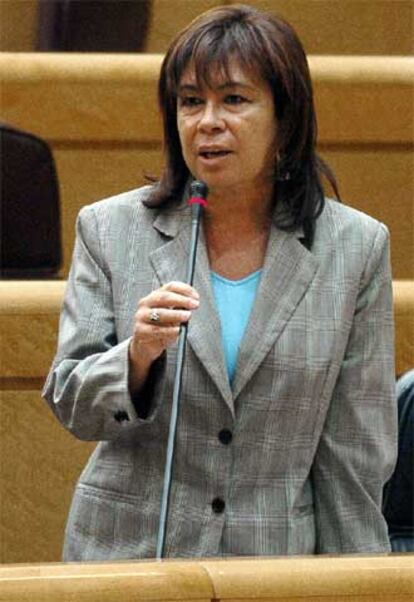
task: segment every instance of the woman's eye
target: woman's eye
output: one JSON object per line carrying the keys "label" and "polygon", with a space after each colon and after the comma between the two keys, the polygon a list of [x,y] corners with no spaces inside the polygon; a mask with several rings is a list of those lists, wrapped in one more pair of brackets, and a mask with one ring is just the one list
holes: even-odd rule
{"label": "woman's eye", "polygon": [[227,104],[238,105],[236,104],[241,104],[247,102],[246,98],[240,95],[234,94],[226,96],[225,101]]}
{"label": "woman's eye", "polygon": [[187,96],[180,99],[180,105],[184,107],[192,107],[200,105],[203,102],[201,98],[193,96]]}

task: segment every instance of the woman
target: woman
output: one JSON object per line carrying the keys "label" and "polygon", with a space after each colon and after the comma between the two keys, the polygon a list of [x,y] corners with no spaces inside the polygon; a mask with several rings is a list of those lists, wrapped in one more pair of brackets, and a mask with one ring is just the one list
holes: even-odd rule
{"label": "woman", "polygon": [[[392,299],[387,229],[368,216],[322,197],[321,174],[334,184],[330,170],[315,154],[316,126],[309,72],[303,49],[290,25],[245,5],[215,9],[199,17],[174,40],[163,62],[158,89],[165,130],[166,166],[159,183],[85,207],[78,217],[76,245],[60,325],[59,348],[43,393],[61,422],[79,438],[100,441],[78,482],[67,525],[64,554],[66,561],[153,557],[155,553],[179,324],[189,322],[188,340],[165,550],[167,556],[192,556],[380,552],[389,551],[386,525],[381,512],[381,490],[393,470],[396,450],[396,410],[394,392]],[[189,245],[190,217],[186,199],[191,178],[203,180],[210,190],[204,217],[193,288],[183,283]]]}

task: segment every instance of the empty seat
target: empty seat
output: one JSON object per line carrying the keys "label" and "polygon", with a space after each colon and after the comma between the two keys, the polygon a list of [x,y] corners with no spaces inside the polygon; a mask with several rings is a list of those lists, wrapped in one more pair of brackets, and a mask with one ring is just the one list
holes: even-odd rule
{"label": "empty seat", "polygon": [[59,191],[55,165],[51,151],[47,143],[36,136],[1,123],[0,130],[1,155],[0,159],[1,171],[1,246],[0,273],[3,278],[48,278],[57,276],[61,263],[61,243],[59,209]]}

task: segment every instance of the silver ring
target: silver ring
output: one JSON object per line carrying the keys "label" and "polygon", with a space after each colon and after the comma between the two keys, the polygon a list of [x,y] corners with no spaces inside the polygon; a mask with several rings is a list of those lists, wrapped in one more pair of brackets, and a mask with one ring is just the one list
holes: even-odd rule
{"label": "silver ring", "polygon": [[149,318],[151,322],[159,322],[160,320],[160,316],[158,312],[154,309],[153,308],[150,312],[150,314]]}

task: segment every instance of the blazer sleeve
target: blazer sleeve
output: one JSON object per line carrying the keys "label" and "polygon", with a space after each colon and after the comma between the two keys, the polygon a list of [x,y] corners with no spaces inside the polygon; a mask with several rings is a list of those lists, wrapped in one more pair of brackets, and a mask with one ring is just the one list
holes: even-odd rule
{"label": "blazer sleeve", "polygon": [[388,232],[383,224],[379,224],[363,271],[354,315],[346,350],[335,386],[312,470],[315,506],[317,545],[317,553],[386,552],[390,550],[386,523],[381,512],[383,486],[392,474],[397,452],[397,406],[395,396],[394,342],[392,298],[392,282],[390,266]]}
{"label": "blazer sleeve", "polygon": [[128,349],[130,338],[118,343],[116,329],[110,275],[103,259],[96,218],[93,206],[82,208],[77,220],[74,253],[60,319],[58,349],[43,390],[43,396],[62,424],[78,438],[88,440],[106,440],[115,439],[127,431],[151,420],[155,413],[155,405],[150,415],[141,417],[135,400],[131,399],[128,387]]}

